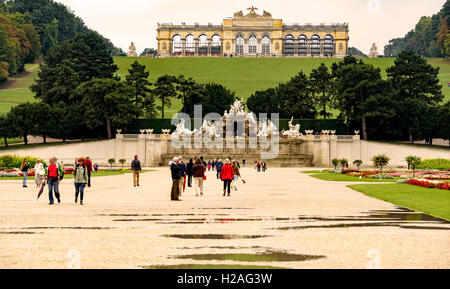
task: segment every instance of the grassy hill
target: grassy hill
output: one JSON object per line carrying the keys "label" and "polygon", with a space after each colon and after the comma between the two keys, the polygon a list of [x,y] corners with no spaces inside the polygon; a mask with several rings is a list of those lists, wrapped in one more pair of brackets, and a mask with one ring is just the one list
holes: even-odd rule
{"label": "grassy hill", "polygon": [[[119,74],[124,78],[132,62],[136,60],[145,65],[150,72],[150,78],[153,82],[160,76],[164,74],[178,75],[183,74],[188,77],[192,77],[199,82],[207,83],[214,82],[222,84],[234,91],[239,98],[247,99],[253,92],[275,86],[279,83],[286,81],[301,70],[308,74],[322,62],[330,66],[334,62],[341,60],[338,59],[304,58],[185,58],[165,58],[161,59],[145,58],[115,57],[114,59],[119,68]],[[7,113],[11,106],[28,101],[34,101],[33,95],[28,88],[36,76],[37,65],[27,65],[27,73],[10,80],[0,91],[0,114]],[[450,88],[446,87],[450,79],[450,62],[443,59],[429,59],[430,64],[441,67],[440,77],[446,99],[450,101]],[[395,63],[393,58],[378,58],[376,59],[365,59],[366,63],[371,63],[375,66],[381,68],[384,77],[386,77],[385,69]],[[178,111],[181,106],[179,101],[173,101],[173,107],[165,111],[170,115]]]}

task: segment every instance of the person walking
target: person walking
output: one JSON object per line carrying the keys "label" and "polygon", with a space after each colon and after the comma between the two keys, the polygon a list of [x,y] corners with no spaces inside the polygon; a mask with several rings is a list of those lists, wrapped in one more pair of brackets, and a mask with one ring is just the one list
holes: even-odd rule
{"label": "person walking", "polygon": [[246,159],[243,159],[242,162],[244,169],[246,165]]}
{"label": "person walking", "polygon": [[231,161],[228,159],[226,159],[224,163],[224,165],[221,170],[221,180],[223,181],[224,187],[223,192],[223,196],[226,196],[227,190],[228,192],[228,196],[232,195],[231,194],[231,183],[233,179],[233,169],[231,165]]}
{"label": "person walking", "polygon": [[192,187],[192,182],[194,173],[193,170],[194,164],[193,159],[190,159],[188,164],[187,165],[187,169],[188,183],[188,187]]}
{"label": "person walking", "polygon": [[240,171],[237,161],[233,161],[232,163],[233,173],[233,185],[236,192],[237,190],[237,183],[240,176],[241,178]]}
{"label": "person walking", "polygon": [[139,186],[141,185],[139,183],[140,173],[142,170],[141,164],[139,160],[137,154],[136,156],[135,154],[134,159],[131,163],[131,168],[133,175],[133,179],[134,187]]}
{"label": "person walking", "polygon": [[49,195],[49,205],[54,205],[53,191],[59,204],[61,202],[60,198],[59,187],[61,171],[60,170],[59,164],[56,163],[56,159],[54,157],[50,158],[49,164],[46,170],[46,177],[48,185]]}
{"label": "person walking", "polygon": [[265,161],[263,161],[262,164],[262,170],[264,173],[267,169],[267,165]]}
{"label": "person walking", "polygon": [[179,165],[181,166],[181,170],[179,172],[180,176],[180,180],[179,187],[180,185],[179,192],[180,197],[184,191],[186,179],[187,172],[187,168],[183,161],[182,157],[180,155],[179,160]]}
{"label": "person walking", "polygon": [[78,158],[78,163],[75,168],[74,173],[75,195],[75,203],[78,203],[78,196],[80,196],[80,205],[83,205],[84,193],[84,189],[86,185],[88,182],[88,169],[86,165],[83,163],[85,162],[84,158]]}
{"label": "person walking", "polygon": [[206,160],[205,162],[203,156],[200,157],[200,158],[204,166],[207,167],[207,165]]}
{"label": "person walking", "polygon": [[30,164],[27,159],[28,158],[24,158],[20,167],[20,169],[23,175],[23,187],[26,188],[27,188],[27,183],[28,171],[30,167]]}
{"label": "person walking", "polygon": [[208,161],[208,171],[210,171],[212,167],[211,161]]}
{"label": "person walking", "polygon": [[38,189],[39,188],[40,188],[42,184],[43,180],[44,175],[45,177],[45,172],[44,167],[40,160],[38,159],[34,167],[35,175],[35,181]]}
{"label": "person walking", "polygon": [[198,194],[198,190],[200,190],[200,195],[203,196],[204,192],[203,188],[203,184],[205,179],[205,173],[206,169],[201,160],[199,159],[197,159],[194,166],[193,167],[193,171],[195,183],[195,190],[196,196],[200,196]]}
{"label": "person walking", "polygon": [[99,167],[97,163],[94,164],[94,169],[97,174],[98,171],[98,167]]}
{"label": "person walking", "polygon": [[260,172],[261,170],[261,163],[258,161],[256,165],[257,172]]}
{"label": "person walking", "polygon": [[88,187],[91,187],[91,179],[92,167],[92,163],[88,155],[84,161],[84,166],[86,167],[87,171],[88,179],[87,183]]}
{"label": "person walking", "polygon": [[220,179],[221,172],[223,165],[223,163],[221,159],[219,159],[217,165],[216,163],[217,171],[216,175],[217,179]]}
{"label": "person walking", "polygon": [[218,159],[214,159],[212,162],[212,170],[214,171],[216,166],[217,160]]}
{"label": "person walking", "polygon": [[177,157],[176,156],[170,164],[171,175],[173,183],[172,182],[171,195],[171,200],[174,201],[180,201],[179,196],[180,196],[179,185],[181,177],[180,176],[180,170],[182,170],[182,166],[179,163],[179,158]]}

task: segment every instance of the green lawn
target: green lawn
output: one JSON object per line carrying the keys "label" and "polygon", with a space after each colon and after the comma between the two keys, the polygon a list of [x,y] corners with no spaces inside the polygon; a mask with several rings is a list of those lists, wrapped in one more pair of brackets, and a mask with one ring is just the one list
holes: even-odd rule
{"label": "green lawn", "polygon": [[430,189],[412,185],[404,184],[365,184],[363,185],[355,185],[347,186],[368,196],[383,200],[404,207],[423,212],[424,213],[450,220],[450,190]]}
{"label": "green lawn", "polygon": [[[122,175],[126,174],[131,173],[131,170],[126,170],[124,171],[103,171],[93,172],[91,176],[92,177],[98,177],[111,176]],[[0,180],[21,180],[24,178],[22,177],[1,177]],[[73,176],[74,175],[68,174],[64,176],[64,179],[72,179],[75,177]],[[143,170],[142,173],[151,172],[155,170],[153,170]],[[30,176],[29,178],[28,176],[28,180],[34,180],[34,176]]]}
{"label": "green lawn", "polygon": [[[176,75],[183,74],[188,77],[192,77],[197,81],[203,83],[215,82],[226,86],[236,93],[237,97],[246,99],[256,91],[274,87],[280,83],[288,80],[302,70],[308,74],[322,62],[330,66],[341,59],[321,58],[200,58],[191,57],[183,58],[147,58],[115,57],[114,61],[120,67],[118,72],[124,80],[133,61],[138,60],[141,64],[145,64],[150,72],[150,79],[153,83],[159,76],[166,74]],[[6,113],[10,107],[26,101],[34,101],[33,95],[28,88],[36,76],[37,66],[33,64],[26,67],[30,72],[24,78],[16,77],[18,79],[6,90],[0,89],[0,114]],[[441,67],[440,77],[446,99],[450,100],[450,90],[447,86],[447,82],[450,82],[450,62],[444,59],[433,59],[428,60],[432,65]],[[366,62],[382,69],[382,77],[386,77],[385,69],[394,63],[394,58],[377,58],[375,59],[365,59]],[[171,108],[166,108],[167,118],[181,109],[181,100],[175,99]]]}
{"label": "green lawn", "polygon": [[[320,173],[318,174],[312,174],[311,177],[327,181],[332,181],[353,182],[380,182],[380,179],[362,178],[360,179],[359,177],[351,176],[345,174],[325,173]],[[395,181],[402,179],[400,178],[395,178],[393,179],[383,179],[382,182],[397,182]]]}
{"label": "green lawn", "polygon": [[301,171],[301,173],[308,174],[318,174],[323,172],[319,170],[311,170],[309,171]]}

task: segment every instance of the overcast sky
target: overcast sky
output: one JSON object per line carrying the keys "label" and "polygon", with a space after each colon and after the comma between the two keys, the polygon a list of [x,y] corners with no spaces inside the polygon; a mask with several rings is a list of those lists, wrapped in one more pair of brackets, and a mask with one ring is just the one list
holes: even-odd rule
{"label": "overcast sky", "polygon": [[367,54],[372,43],[376,43],[381,53],[390,39],[403,36],[415,26],[421,16],[430,16],[440,10],[446,0],[298,0],[228,0],[224,1],[216,0],[69,0],[57,0],[66,5],[85,21],[87,26],[99,32],[106,37],[112,40],[114,44],[127,51],[129,45],[132,40],[140,52],[146,47],[156,48],[156,34],[157,22],[166,23],[181,24],[181,22],[206,24],[210,21],[214,24],[221,24],[223,19],[233,16],[234,12],[245,9],[252,5],[259,7],[258,14],[265,10],[271,12],[274,18],[281,18],[286,23],[321,23],[348,22],[350,30],[350,46],[355,46]]}

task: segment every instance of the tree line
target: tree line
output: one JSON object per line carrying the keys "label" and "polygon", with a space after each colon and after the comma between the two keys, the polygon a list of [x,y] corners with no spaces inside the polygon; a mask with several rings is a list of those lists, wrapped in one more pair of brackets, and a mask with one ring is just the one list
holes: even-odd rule
{"label": "tree line", "polygon": [[387,68],[387,79],[382,78],[380,69],[350,56],[339,62],[333,64],[331,70],[324,64],[313,70],[309,77],[302,71],[285,83],[281,83],[277,87],[255,92],[247,101],[248,109],[256,113],[279,113],[281,118],[315,118],[319,116],[326,118],[331,116],[329,109],[333,108],[339,112],[339,116],[346,124],[348,133],[353,129],[361,130],[364,141],[369,139],[376,140],[403,140],[407,138],[412,143],[417,139],[425,139],[431,144],[433,138],[450,139],[450,102],[441,105],[443,100],[442,87],[439,83],[439,68],[435,68],[423,58],[413,52],[404,51],[398,55],[393,66]]}
{"label": "tree line", "polygon": [[[150,72],[137,61],[133,63],[124,79],[117,75],[118,68],[115,64],[102,37],[96,33],[92,32],[78,35],[51,48],[40,67],[37,80],[31,87],[38,102],[32,103],[25,103],[12,108],[6,116],[0,118],[0,133],[7,145],[7,138],[16,137],[23,137],[26,145],[28,135],[42,135],[45,143],[48,136],[60,138],[64,141],[69,137],[83,138],[93,133],[101,136],[105,134],[110,139],[113,135],[113,127],[125,129],[136,118],[154,118],[159,109],[164,119],[166,108],[172,106],[172,99],[181,99],[183,112],[193,115],[195,104],[203,104],[203,114],[226,110],[235,99],[235,94],[220,84],[200,84],[190,77],[166,75],[160,76],[153,84],[149,80]],[[156,105],[156,100],[160,100],[160,104]]]}
{"label": "tree line", "polygon": [[[54,45],[58,44],[73,38],[78,34],[92,32],[84,23],[82,19],[73,14],[65,5],[49,0],[0,0],[0,84],[6,81],[7,77],[24,71],[24,63],[31,63],[38,59],[41,54],[46,56]],[[123,50],[114,46],[109,39],[102,37],[110,54],[114,56],[126,55]]]}
{"label": "tree line", "polygon": [[389,44],[384,47],[384,56],[397,56],[403,51],[412,51],[424,57],[447,57],[450,53],[450,34],[449,30],[450,20],[450,0],[447,0],[442,9],[436,14],[430,17],[422,17],[416,25],[414,29],[409,32],[402,38],[397,38],[390,40]]}

